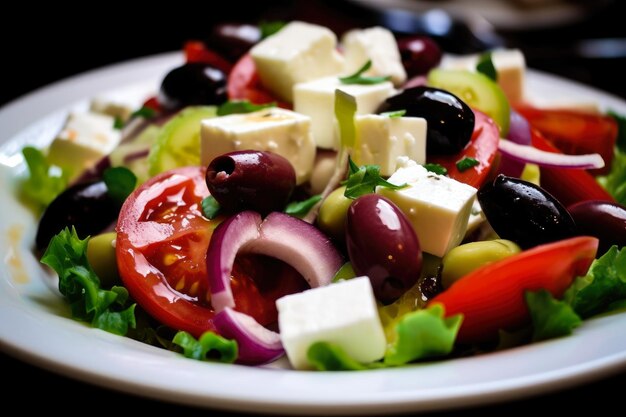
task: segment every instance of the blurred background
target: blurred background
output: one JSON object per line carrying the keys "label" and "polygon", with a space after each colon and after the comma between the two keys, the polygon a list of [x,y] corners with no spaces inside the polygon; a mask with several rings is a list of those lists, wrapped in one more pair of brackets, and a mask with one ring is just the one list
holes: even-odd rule
{"label": "blurred background", "polygon": [[622,80],[626,71],[626,27],[623,20],[624,3],[616,0],[348,0],[272,0],[219,2],[219,7],[212,2],[195,3],[182,0],[168,7],[146,4],[132,8],[114,3],[99,4],[88,7],[64,9],[54,2],[28,11],[29,5],[17,5],[12,15],[18,20],[17,31],[5,25],[0,29],[3,57],[2,71],[4,81],[0,93],[0,104],[48,83],[97,67],[133,58],[180,49],[187,39],[207,39],[216,23],[225,21],[257,23],[263,20],[286,20],[301,19],[329,26],[339,34],[350,28],[379,24],[391,28],[398,36],[425,34],[433,36],[445,51],[457,53],[472,52],[496,46],[518,47],[525,53],[529,67],[550,72],[588,84],[626,98],[626,83]]}

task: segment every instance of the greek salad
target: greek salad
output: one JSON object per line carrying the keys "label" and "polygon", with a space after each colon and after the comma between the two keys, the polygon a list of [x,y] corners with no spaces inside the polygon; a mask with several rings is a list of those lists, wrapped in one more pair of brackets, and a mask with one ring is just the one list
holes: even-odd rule
{"label": "greek salad", "polygon": [[626,117],[599,108],[594,102],[544,105],[526,97],[524,56],[519,50],[502,49],[469,56],[443,56],[436,43],[425,37],[398,38],[382,27],[351,30],[340,37],[323,26],[297,21],[286,24],[224,25],[210,41],[189,41],[184,45],[185,63],[165,74],[158,91],[138,108],[114,101],[94,100],[89,111],[69,113],[64,126],[45,150],[27,146],[22,152],[29,171],[19,184],[20,199],[40,215],[35,251],[59,275],[59,291],[70,304],[72,316],[95,327],[202,360],[262,365],[286,355],[293,369],[362,370],[477,354],[568,335],[588,318],[626,308]]}

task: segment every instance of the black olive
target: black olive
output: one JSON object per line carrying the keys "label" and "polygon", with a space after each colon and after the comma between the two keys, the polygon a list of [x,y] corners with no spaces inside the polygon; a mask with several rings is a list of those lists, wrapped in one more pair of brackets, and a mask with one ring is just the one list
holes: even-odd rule
{"label": "black olive", "polygon": [[420,86],[407,89],[402,92],[387,99],[380,109],[378,113],[393,111],[406,110],[406,116],[421,117],[427,120],[427,155],[446,154],[455,154],[462,150],[470,140],[474,131],[475,117],[473,111],[458,97],[447,91],[431,87]]}
{"label": "black olive", "polygon": [[168,110],[173,110],[192,105],[218,105],[223,103],[227,100],[226,91],[226,75],[220,70],[208,64],[202,63],[187,63],[170,71],[165,77],[162,82],[158,99],[160,104]]}
{"label": "black olive", "polygon": [[75,185],[67,189],[54,199],[45,211],[39,223],[36,238],[36,245],[39,250],[45,249],[52,237],[66,227],[74,226],[79,237],[83,238],[100,233],[112,224],[117,219],[120,209],[120,203],[108,195],[106,184],[102,181],[94,181]]}
{"label": "black olive", "polygon": [[209,48],[213,49],[226,58],[233,62],[237,60],[249,50],[254,45],[261,40],[261,31],[258,26],[240,23],[225,23],[214,26],[208,38],[205,43]]}
{"label": "black olive", "polygon": [[494,230],[501,238],[515,241],[522,249],[571,237],[576,235],[576,226],[571,216],[559,201],[547,192],[535,184],[516,178],[499,175],[492,181],[485,184],[478,192],[478,199],[487,219]]}

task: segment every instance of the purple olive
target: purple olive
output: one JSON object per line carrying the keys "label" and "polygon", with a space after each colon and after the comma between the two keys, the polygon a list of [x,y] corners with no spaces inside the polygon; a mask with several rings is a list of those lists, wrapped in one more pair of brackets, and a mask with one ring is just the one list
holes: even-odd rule
{"label": "purple olive", "polygon": [[494,230],[501,238],[514,241],[521,247],[525,249],[538,245],[576,236],[576,226],[571,216],[562,204],[546,191],[534,184],[517,178],[504,176],[500,174],[492,181],[487,182],[478,192],[477,197],[488,221]]}
{"label": "purple olive", "polygon": [[431,69],[437,66],[441,62],[442,53],[437,43],[429,37],[425,36],[414,36],[398,40],[398,46],[402,60],[403,65],[409,77],[426,74]]}
{"label": "purple olive", "polygon": [[396,205],[389,200],[376,194],[368,194],[359,198],[352,203],[348,211],[346,227],[346,240],[349,257],[355,272],[358,276],[369,276],[376,298],[385,304],[391,303],[397,299],[415,284],[420,276],[422,265],[422,253],[418,239],[409,221]]}
{"label": "purple olive", "polygon": [[210,162],[206,174],[206,182],[211,195],[215,198],[222,208],[228,211],[240,211],[248,209],[256,211],[264,215],[274,211],[282,211],[287,203],[295,187],[296,181],[295,170],[289,161],[276,153],[248,150],[231,152],[217,157]]}
{"label": "purple olive", "polygon": [[223,56],[233,62],[237,60],[251,48],[255,44],[261,40],[261,31],[258,26],[240,23],[222,23],[214,26],[208,38],[205,43],[208,47],[215,50]]}
{"label": "purple olive", "polygon": [[594,200],[580,202],[570,205],[567,209],[574,220],[579,234],[597,237],[600,241],[598,255],[603,254],[613,245],[620,247],[626,246],[626,207],[614,202]]}
{"label": "purple olive", "polygon": [[187,63],[170,71],[164,78],[161,84],[158,100],[161,105],[168,110],[173,110],[192,105],[218,105],[223,103],[227,100],[226,93],[226,81],[227,77],[221,70],[206,63]]}

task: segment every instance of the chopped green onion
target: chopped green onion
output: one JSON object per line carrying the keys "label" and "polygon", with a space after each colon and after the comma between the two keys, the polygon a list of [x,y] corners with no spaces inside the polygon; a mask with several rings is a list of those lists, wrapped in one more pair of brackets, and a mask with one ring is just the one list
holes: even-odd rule
{"label": "chopped green onion", "polygon": [[384,116],[391,118],[399,118],[405,115],[406,114],[406,110],[403,109],[401,110],[386,112],[384,112],[379,115]]}
{"label": "chopped green onion", "polygon": [[456,162],[456,166],[459,171],[463,172],[475,166],[479,165],[479,161],[473,158],[469,157],[466,157]]}
{"label": "chopped green onion", "polygon": [[367,85],[372,84],[376,84],[384,82],[390,80],[391,76],[363,76],[363,73],[370,69],[372,64],[371,60],[369,60],[358,70],[354,74],[347,76],[343,77],[339,77],[340,82],[344,84],[362,84]]}
{"label": "chopped green onion", "polygon": [[218,107],[217,112],[217,116],[221,116],[233,114],[242,114],[249,113],[257,111],[268,108],[276,107],[276,103],[272,102],[263,104],[254,104],[247,100],[242,100],[240,101],[228,101]]}
{"label": "chopped green onion", "polygon": [[218,215],[220,210],[220,206],[216,199],[212,196],[207,196],[209,197],[204,198],[201,203],[204,216],[210,219],[214,219]]}
{"label": "chopped green onion", "polygon": [[435,163],[427,163],[423,165],[425,169],[431,172],[435,173],[439,175],[447,175],[448,173],[448,169],[443,166],[439,164]]}

